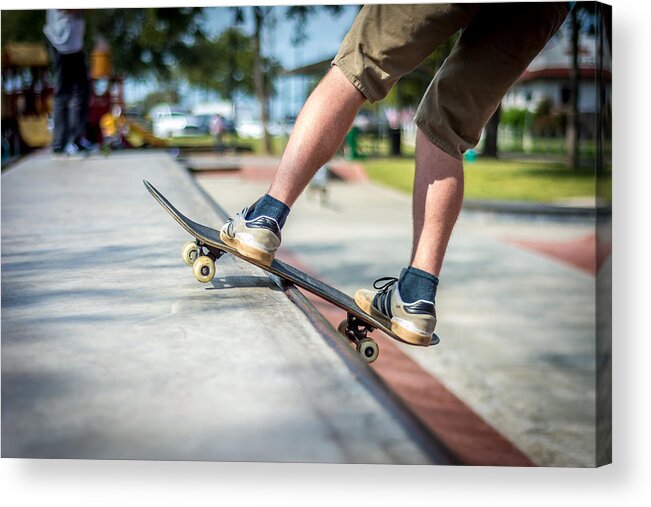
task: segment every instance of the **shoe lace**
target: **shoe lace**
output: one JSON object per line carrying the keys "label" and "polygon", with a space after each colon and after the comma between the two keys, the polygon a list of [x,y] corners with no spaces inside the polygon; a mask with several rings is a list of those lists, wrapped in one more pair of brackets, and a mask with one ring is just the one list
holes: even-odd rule
{"label": "shoe lace", "polygon": [[228,217],[227,222],[232,222],[234,221],[236,217],[240,217],[245,218],[250,208],[248,207],[236,212],[235,215],[236,216]]}
{"label": "shoe lace", "polygon": [[399,279],[395,277],[381,277],[374,281],[373,286],[376,289],[381,292],[385,292],[389,290]]}

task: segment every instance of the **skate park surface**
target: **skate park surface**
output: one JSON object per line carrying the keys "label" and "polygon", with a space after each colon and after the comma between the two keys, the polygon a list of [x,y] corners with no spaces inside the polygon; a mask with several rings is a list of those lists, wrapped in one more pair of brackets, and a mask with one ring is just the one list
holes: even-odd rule
{"label": "skate park surface", "polygon": [[[595,462],[594,273],[598,266],[554,255],[554,245],[578,245],[594,232],[594,224],[584,220],[562,221],[498,217],[478,212],[463,213],[450,245],[438,295],[440,345],[427,350],[387,343],[372,368],[356,360],[314,321],[314,316],[262,271],[227,255],[218,262],[216,279],[206,286],[198,284],[180,258],[180,248],[189,238],[147,194],[141,179],[148,179],[193,220],[219,227],[225,218],[220,209],[232,214],[261,196],[268,184],[261,179],[244,179],[234,173],[197,175],[198,186],[185,168],[164,152],[130,152],[78,161],[56,161],[44,153],[30,156],[2,174],[2,456],[368,463],[446,463],[462,455],[461,463],[590,466]],[[409,197],[364,181],[332,183],[325,207],[307,192],[297,203],[283,232],[283,249],[279,255],[350,294],[381,276],[396,276],[410,254]],[[436,408],[424,402],[438,396],[449,404]],[[415,374],[405,388],[404,367]],[[463,418],[440,417],[446,413],[467,415]],[[455,442],[454,423],[463,437]],[[330,310],[314,305],[326,317]]]}
{"label": "skate park surface", "polygon": [[[550,466],[589,466],[595,462],[595,273],[609,263],[607,250],[598,260],[595,255],[595,219],[547,217],[462,211],[449,246],[437,295],[438,332],[442,344],[425,350],[396,343],[402,376],[419,370],[411,396],[418,405],[435,391],[448,390],[536,464]],[[398,275],[409,259],[411,244],[411,196],[368,182],[334,181],[330,183],[325,205],[308,191],[298,199],[283,230],[283,244],[279,257],[295,262],[351,295],[359,288],[370,288],[375,278]],[[200,185],[231,214],[252,203],[266,191],[269,183],[229,174],[196,171]],[[381,357],[373,367],[382,370],[388,383],[399,389],[402,382],[400,375],[384,365]],[[433,419],[434,430],[446,421]],[[451,426],[461,428],[458,419]]]}

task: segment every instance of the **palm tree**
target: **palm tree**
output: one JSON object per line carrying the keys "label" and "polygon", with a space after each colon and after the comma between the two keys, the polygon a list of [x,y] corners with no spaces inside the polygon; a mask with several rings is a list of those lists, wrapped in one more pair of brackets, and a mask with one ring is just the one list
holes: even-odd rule
{"label": "palm tree", "polygon": [[268,88],[265,84],[265,79],[264,64],[261,51],[261,37],[264,24],[265,18],[269,16],[271,7],[253,6],[254,26],[254,37],[253,35],[255,62],[254,60],[253,76],[255,93],[259,103],[261,112],[261,121],[263,129],[263,146],[265,154],[273,154],[273,149],[271,142],[271,137],[268,131],[269,115],[269,97]]}
{"label": "palm tree", "polygon": [[[273,152],[271,137],[268,131],[269,115],[269,98],[273,91],[272,83],[275,69],[274,62],[262,55],[261,39],[263,30],[272,20],[272,11],[278,7],[270,7],[256,6],[250,8],[254,23],[253,45],[254,59],[253,77],[255,94],[259,103],[263,130],[263,145],[265,153],[269,154]],[[305,33],[306,20],[319,9],[323,9],[333,16],[338,16],[343,10],[343,6],[333,6],[295,6],[286,8],[285,15],[296,22],[293,44],[301,44],[308,37]],[[236,23],[241,23],[244,19],[246,7],[234,7]]]}
{"label": "palm tree", "polygon": [[567,158],[567,164],[570,169],[577,170],[579,165],[579,146],[580,126],[578,105],[579,103],[579,83],[580,79],[579,70],[579,36],[580,26],[577,13],[578,8],[574,7],[570,12],[571,62],[570,75],[570,108],[568,112],[568,116],[566,136]]}

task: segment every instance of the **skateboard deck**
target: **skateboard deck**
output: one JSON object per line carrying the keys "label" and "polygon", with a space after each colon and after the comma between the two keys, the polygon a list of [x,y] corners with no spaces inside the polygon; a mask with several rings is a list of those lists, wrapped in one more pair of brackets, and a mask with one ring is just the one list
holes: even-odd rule
{"label": "skateboard deck", "polygon": [[[184,229],[195,239],[185,244],[182,251],[182,256],[187,265],[192,265],[193,273],[198,280],[205,283],[211,281],[215,273],[215,262],[225,253],[231,254],[315,295],[347,312],[347,319],[339,324],[338,331],[356,346],[357,350],[365,361],[372,362],[378,357],[379,348],[376,342],[366,335],[376,329],[379,329],[389,336],[399,341],[404,341],[390,330],[390,321],[380,320],[367,314],[359,308],[352,297],[288,264],[276,259],[269,266],[242,255],[235,249],[221,241],[219,230],[194,222],[179,211],[148,181],[144,180],[144,185],[154,198],[172,217]],[[438,336],[433,333],[430,345],[436,345],[439,341]]]}

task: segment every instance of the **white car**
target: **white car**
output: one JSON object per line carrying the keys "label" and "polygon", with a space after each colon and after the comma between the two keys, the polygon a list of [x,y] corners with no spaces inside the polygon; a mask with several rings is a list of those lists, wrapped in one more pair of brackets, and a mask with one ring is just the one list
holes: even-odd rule
{"label": "white car", "polygon": [[261,123],[254,121],[242,121],[237,123],[236,128],[237,133],[239,137],[246,138],[250,138],[259,139],[263,137],[263,128]]}
{"label": "white car", "polygon": [[158,137],[167,138],[179,135],[182,135],[183,131],[188,125],[188,119],[184,113],[176,112],[171,112],[169,113],[164,113],[158,114],[152,119],[153,127],[153,133]]}

